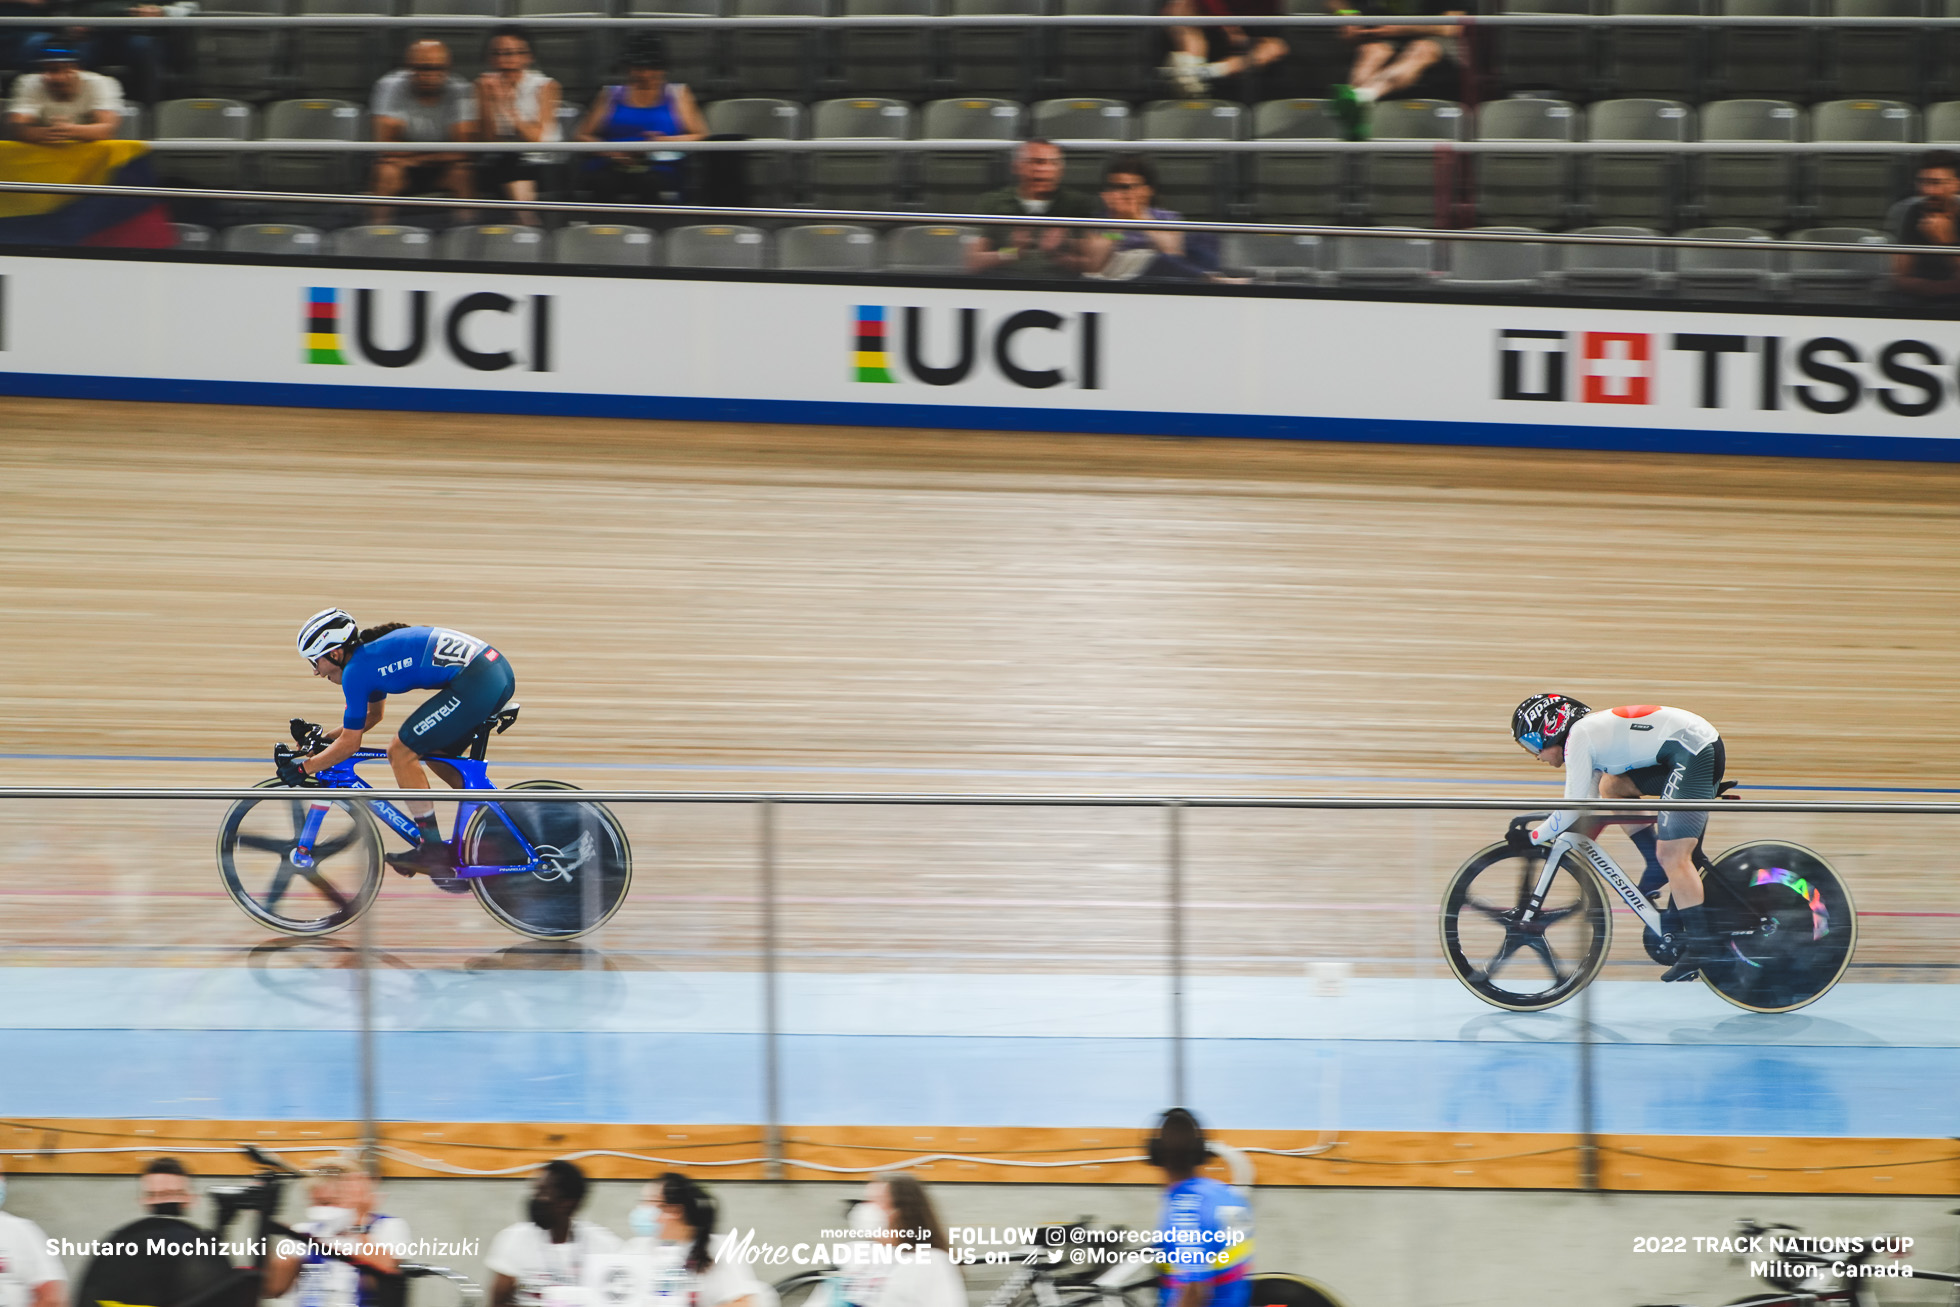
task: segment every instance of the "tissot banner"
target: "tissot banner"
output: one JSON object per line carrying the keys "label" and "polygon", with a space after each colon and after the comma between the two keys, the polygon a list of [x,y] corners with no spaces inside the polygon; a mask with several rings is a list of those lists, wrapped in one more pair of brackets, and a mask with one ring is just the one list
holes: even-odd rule
{"label": "tissot banner", "polygon": [[0,256],[0,393],[359,407],[890,424],[1928,458],[1960,458],[1960,323],[1779,314],[1351,301],[1257,294],[890,286],[358,269],[337,264],[268,267]]}

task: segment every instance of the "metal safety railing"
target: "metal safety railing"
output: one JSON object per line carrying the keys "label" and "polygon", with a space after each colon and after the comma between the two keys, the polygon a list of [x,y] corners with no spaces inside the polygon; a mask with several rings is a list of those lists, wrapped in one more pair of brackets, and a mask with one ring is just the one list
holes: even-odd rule
{"label": "metal safety railing", "polygon": [[[1259,28],[1335,29],[1356,26],[1453,26],[1475,28],[1592,28],[1631,29],[1734,28],[1746,30],[1805,28],[1960,28],[1960,16],[1932,17],[1809,15],[1615,15],[1537,14],[1402,16],[1295,15],[1076,15],[1054,14],[967,15],[774,15],[733,18],[683,12],[616,16],[358,15],[263,15],[207,14],[73,18],[73,24],[90,28],[153,27],[356,29],[480,30],[514,23],[535,30],[652,28],[661,31],[701,29],[751,31],[779,29],[847,30],[876,29],[1162,28],[1200,26],[1247,26]],[[0,16],[0,27],[49,27],[46,16]]]}
{"label": "metal safety railing", "polygon": [[[808,208],[695,205],[654,205],[575,201],[529,201],[284,192],[190,187],[92,185],[0,181],[0,193],[96,195],[228,201],[265,205],[385,206],[391,208],[463,209],[515,213],[557,213],[587,217],[600,214],[648,219],[701,218],[735,223],[747,220],[1026,228],[1034,226],[1094,231],[1153,230],[1252,235],[1300,235],[1326,238],[1427,239],[1455,242],[1748,250],[1757,255],[1798,252],[1855,254],[1871,257],[1898,255],[1960,256],[1957,247],[1783,240],[1772,241],[1670,236],[1615,236],[1558,232],[1210,221],[1182,219],[1140,220]],[[535,144],[513,147],[535,152]]]}

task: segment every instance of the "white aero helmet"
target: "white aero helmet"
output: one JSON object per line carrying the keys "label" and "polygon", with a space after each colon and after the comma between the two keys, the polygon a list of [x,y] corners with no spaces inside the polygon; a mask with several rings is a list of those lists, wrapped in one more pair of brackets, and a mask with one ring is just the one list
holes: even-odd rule
{"label": "white aero helmet", "polygon": [[328,608],[313,615],[304,622],[297,637],[297,648],[301,656],[310,662],[353,639],[358,629],[354,618],[342,609]]}

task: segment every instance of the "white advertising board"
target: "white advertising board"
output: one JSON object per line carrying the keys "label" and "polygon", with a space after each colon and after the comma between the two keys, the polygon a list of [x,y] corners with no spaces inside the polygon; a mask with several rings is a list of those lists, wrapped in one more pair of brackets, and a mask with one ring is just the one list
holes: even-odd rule
{"label": "white advertising board", "polygon": [[335,265],[279,266],[0,256],[0,393],[366,408],[902,425],[1936,459],[1960,457],[1960,323],[1762,313],[1348,301],[1280,295],[787,283],[666,277],[535,275],[494,270],[406,272]]}

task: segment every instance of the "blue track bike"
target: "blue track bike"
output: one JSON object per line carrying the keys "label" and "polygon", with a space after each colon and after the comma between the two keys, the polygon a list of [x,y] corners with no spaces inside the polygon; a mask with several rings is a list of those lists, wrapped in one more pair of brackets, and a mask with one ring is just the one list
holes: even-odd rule
{"label": "blue track bike", "polygon": [[[383,848],[377,818],[413,847],[421,843],[414,820],[389,801],[331,797],[325,791],[371,789],[355,768],[387,758],[383,750],[365,749],[319,775],[319,787],[290,788],[275,778],[260,783],[282,794],[234,803],[221,825],[216,855],[228,895],[255,921],[289,935],[325,935],[352,923],[371,906],[381,884]],[[627,835],[607,808],[592,802],[500,803],[492,799],[465,799],[453,805],[452,845],[458,866],[454,888],[472,893],[491,916],[517,933],[540,939],[569,940],[596,930],[616,913],[631,886],[631,857]],[[516,721],[520,706],[512,704],[475,730],[462,756],[424,759],[444,779],[463,791],[496,792],[485,763],[489,740]],[[318,727],[295,718],[291,729],[300,754],[310,754],[324,743]],[[534,779],[510,789],[575,789],[561,782]],[[275,762],[298,755],[283,743],[275,751]]]}

